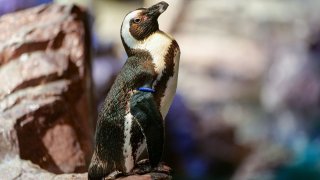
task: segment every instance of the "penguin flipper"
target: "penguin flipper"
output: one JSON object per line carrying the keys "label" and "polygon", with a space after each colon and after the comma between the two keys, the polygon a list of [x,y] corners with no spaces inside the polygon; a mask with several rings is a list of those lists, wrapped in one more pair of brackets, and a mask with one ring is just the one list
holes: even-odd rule
{"label": "penguin flipper", "polygon": [[130,102],[130,108],[131,114],[136,118],[134,118],[138,123],[146,139],[148,153],[149,155],[149,160],[152,167],[156,167],[159,163],[161,159],[163,151],[164,139],[164,128],[163,119],[161,114],[157,106],[152,93],[139,91],[132,95]]}

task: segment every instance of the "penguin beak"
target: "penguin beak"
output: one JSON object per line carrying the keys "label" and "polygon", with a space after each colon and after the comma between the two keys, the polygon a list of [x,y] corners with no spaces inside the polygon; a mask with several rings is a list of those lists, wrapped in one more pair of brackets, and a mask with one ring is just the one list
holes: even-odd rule
{"label": "penguin beak", "polygon": [[147,14],[150,18],[157,19],[160,15],[161,14],[166,10],[169,5],[165,2],[164,1],[160,2],[152,6],[147,9]]}

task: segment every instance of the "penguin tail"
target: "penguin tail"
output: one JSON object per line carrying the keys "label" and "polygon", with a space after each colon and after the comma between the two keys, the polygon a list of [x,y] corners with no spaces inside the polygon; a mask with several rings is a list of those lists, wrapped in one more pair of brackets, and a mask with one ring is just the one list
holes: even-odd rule
{"label": "penguin tail", "polygon": [[107,169],[107,162],[102,162],[96,154],[97,153],[94,153],[90,164],[89,166],[88,173],[88,179],[91,180],[99,180],[103,179],[107,174],[108,176]]}

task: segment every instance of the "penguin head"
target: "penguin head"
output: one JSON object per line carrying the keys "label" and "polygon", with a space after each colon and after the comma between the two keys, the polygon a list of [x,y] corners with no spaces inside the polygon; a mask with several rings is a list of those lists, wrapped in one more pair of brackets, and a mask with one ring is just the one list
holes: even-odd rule
{"label": "penguin head", "polygon": [[140,8],[133,11],[127,14],[123,21],[121,28],[121,38],[125,46],[129,48],[131,48],[135,46],[135,44],[140,42],[144,40],[154,33],[159,30],[158,19],[159,16],[167,9],[168,5],[169,4],[163,1],[162,1],[148,8]]}

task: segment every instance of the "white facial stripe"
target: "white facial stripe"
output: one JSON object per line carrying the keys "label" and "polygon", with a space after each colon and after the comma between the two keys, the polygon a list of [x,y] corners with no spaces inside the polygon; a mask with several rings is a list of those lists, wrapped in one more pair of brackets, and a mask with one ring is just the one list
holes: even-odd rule
{"label": "white facial stripe", "polygon": [[130,30],[130,20],[138,16],[139,14],[142,10],[137,10],[135,11],[134,11],[128,14],[125,18],[122,25],[121,34],[126,44],[130,47],[138,41],[131,35]]}
{"label": "white facial stripe", "polygon": [[124,141],[123,154],[125,158],[125,164],[126,172],[130,172],[131,170],[134,166],[134,160],[132,154],[132,146],[130,141],[131,137],[131,132],[133,117],[131,113],[129,113],[125,116],[124,133],[125,138]]}

